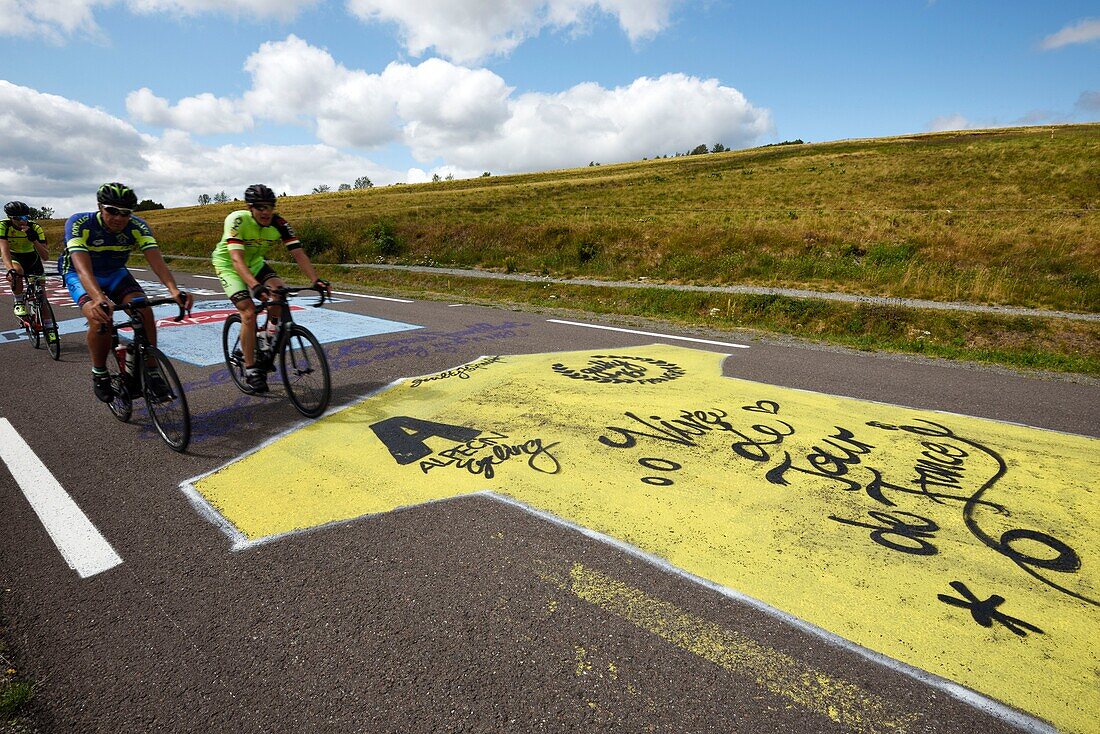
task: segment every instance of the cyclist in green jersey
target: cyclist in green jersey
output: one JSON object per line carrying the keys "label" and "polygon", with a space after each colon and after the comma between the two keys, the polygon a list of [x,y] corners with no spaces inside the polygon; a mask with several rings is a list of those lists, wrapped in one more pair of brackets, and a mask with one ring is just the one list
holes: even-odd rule
{"label": "cyclist in green jersey", "polygon": [[26,275],[40,275],[44,274],[43,263],[49,258],[44,231],[38,224],[30,219],[31,210],[26,203],[19,201],[11,201],[4,206],[5,219],[0,220],[0,254],[15,301],[14,313],[17,318],[24,318],[27,314],[24,299],[23,282]]}
{"label": "cyclist in green jersey", "polygon": [[[270,188],[262,184],[254,184],[245,190],[244,198],[249,208],[232,212],[225,220],[222,239],[212,253],[212,263],[226,293],[240,313],[242,323],[240,339],[246,367],[245,379],[253,393],[267,392],[266,373],[255,368],[256,334],[256,311],[252,298],[268,301],[272,289],[285,285],[264,259],[273,243],[281,241],[293,257],[301,270],[317,288],[332,296],[329,282],[320,279],[290,224],[275,212],[276,196]],[[281,319],[281,309],[269,309],[269,327]]]}

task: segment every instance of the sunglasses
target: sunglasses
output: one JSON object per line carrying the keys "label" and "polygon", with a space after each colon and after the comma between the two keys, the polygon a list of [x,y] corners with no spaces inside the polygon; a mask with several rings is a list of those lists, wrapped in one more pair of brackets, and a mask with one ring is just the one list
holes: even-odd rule
{"label": "sunglasses", "polygon": [[106,213],[115,216],[123,216],[128,217],[132,215],[132,210],[130,209],[104,205],[103,209]]}
{"label": "sunglasses", "polygon": [[11,217],[11,221],[29,222],[30,217],[26,215],[19,215]]}
{"label": "sunglasses", "polygon": [[274,204],[254,204],[250,206],[255,210],[261,212],[269,212],[274,210]]}

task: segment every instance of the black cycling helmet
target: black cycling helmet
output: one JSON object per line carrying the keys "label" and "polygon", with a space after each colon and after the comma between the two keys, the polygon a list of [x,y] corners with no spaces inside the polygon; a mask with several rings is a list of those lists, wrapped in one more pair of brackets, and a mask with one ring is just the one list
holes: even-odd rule
{"label": "black cycling helmet", "polygon": [[135,208],[138,202],[136,194],[131,188],[124,184],[116,182],[103,184],[97,191],[97,202],[102,205],[112,206],[126,208],[131,210]]}
{"label": "black cycling helmet", "polygon": [[30,208],[26,203],[19,201],[12,201],[4,205],[4,211],[6,215],[10,217],[25,216],[30,216]]}
{"label": "black cycling helmet", "polygon": [[244,196],[245,202],[249,204],[264,203],[276,203],[276,196],[273,190],[262,184],[254,184],[245,189]]}

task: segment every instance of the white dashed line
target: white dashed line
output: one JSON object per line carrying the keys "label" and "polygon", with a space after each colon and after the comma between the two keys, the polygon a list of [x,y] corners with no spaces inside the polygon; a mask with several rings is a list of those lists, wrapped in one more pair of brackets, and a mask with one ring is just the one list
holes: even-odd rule
{"label": "white dashed line", "polygon": [[651,332],[576,322],[553,319],[548,319],[548,323],[554,323],[620,332],[648,336],[698,343],[746,349],[751,347],[747,345],[695,338],[676,336]]}
{"label": "white dashed line", "polygon": [[348,296],[395,302],[402,303],[413,303],[416,301],[410,300],[377,296],[371,295],[347,292],[333,291],[334,294]]}
{"label": "white dashed line", "polygon": [[0,456],[17,482],[48,533],[70,567],[84,579],[122,564],[122,559],[86,516],[7,419],[0,418]]}

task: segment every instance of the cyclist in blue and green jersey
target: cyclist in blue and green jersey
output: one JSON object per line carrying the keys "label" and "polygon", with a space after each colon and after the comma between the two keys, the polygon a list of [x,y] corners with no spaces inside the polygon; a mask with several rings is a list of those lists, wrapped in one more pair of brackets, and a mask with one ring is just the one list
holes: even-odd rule
{"label": "cyclist in blue and green jersey", "polygon": [[20,319],[27,315],[24,299],[23,279],[28,275],[40,275],[44,273],[43,262],[49,258],[44,230],[30,218],[31,211],[26,203],[19,201],[11,201],[4,206],[4,212],[8,217],[0,221],[0,252],[7,278],[15,299],[14,315]]}
{"label": "cyclist in blue and green jersey", "polygon": [[[73,214],[65,224],[66,249],[59,260],[59,269],[70,294],[88,321],[87,344],[92,359],[93,389],[97,399],[109,403],[113,396],[106,363],[111,347],[110,323],[113,317],[113,303],[127,303],[146,294],[125,266],[133,249],[139,248],[153,271],[175,299],[190,310],[193,302],[191,295],[180,290],[165,263],[155,239],[146,221],[132,215],[137,199],[135,192],[122,183],[107,183],[97,190],[98,211]],[[150,362],[151,372],[146,372],[150,387],[155,394],[165,394],[170,390],[155,364]],[[142,318],[151,343],[156,344],[155,320],[150,309],[141,309]]]}
{"label": "cyclist in blue and green jersey", "polygon": [[[233,212],[226,218],[222,237],[212,254],[212,262],[225,292],[239,311],[242,321],[240,339],[245,362],[245,381],[254,393],[267,392],[266,373],[255,367],[256,333],[256,311],[252,298],[267,301],[271,290],[285,285],[264,258],[272,245],[281,242],[291,254],[301,270],[316,288],[331,296],[330,283],[319,279],[309,258],[290,224],[275,212],[276,196],[270,188],[261,183],[247,187],[244,197],[249,208]],[[269,310],[269,327],[277,323],[282,314],[277,307]]]}

